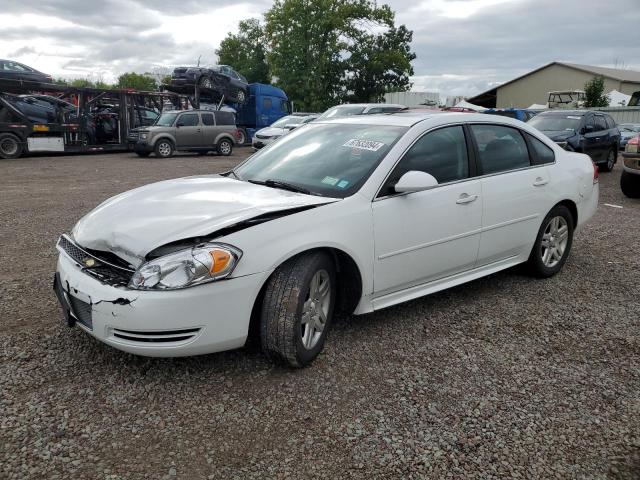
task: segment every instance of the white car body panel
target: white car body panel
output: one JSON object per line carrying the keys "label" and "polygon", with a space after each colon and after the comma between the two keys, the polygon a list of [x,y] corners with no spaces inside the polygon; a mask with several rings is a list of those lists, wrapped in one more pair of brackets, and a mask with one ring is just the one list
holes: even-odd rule
{"label": "white car body panel", "polygon": [[[273,271],[290,257],[315,248],[328,248],[342,251],[354,261],[362,280],[362,292],[354,314],[366,313],[457,285],[526,261],[544,217],[553,206],[562,201],[574,202],[578,213],[577,231],[594,214],[598,204],[599,186],[593,182],[593,166],[588,156],[565,151],[529,125],[503,117],[457,113],[420,116],[413,114],[346,117],[329,123],[369,123],[410,126],[405,135],[395,144],[357,193],[343,199],[298,194],[213,175],[162,182],[123,193],[101,204],[77,224],[72,233],[75,241],[83,247],[114,252],[137,267],[154,248],[179,240],[206,235],[262,214],[301,207],[310,208],[218,237],[214,241],[232,245],[244,252],[230,278],[176,291],[141,291],[105,285],[83,273],[77,264],[62,253],[57,268],[67,294],[89,299],[94,315],[93,336],[117,348],[142,355],[165,356],[193,355],[238,347],[245,343],[254,302]],[[531,133],[555,152],[556,163],[443,184],[426,191],[379,198],[378,193],[390,171],[416,139],[435,127],[465,123],[486,123],[508,125]],[[184,344],[148,346],[112,338],[114,327],[140,331],[200,328],[198,337]],[[476,198],[471,202],[456,203],[465,194]],[[132,303],[125,305],[112,302],[120,297]]]}

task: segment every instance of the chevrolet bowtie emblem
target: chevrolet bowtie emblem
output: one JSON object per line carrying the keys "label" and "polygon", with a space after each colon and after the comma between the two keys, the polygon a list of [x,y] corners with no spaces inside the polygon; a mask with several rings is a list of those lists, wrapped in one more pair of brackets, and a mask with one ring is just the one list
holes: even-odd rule
{"label": "chevrolet bowtie emblem", "polygon": [[95,266],[96,262],[93,258],[87,257],[85,257],[82,262],[86,267],[90,268],[94,266]]}

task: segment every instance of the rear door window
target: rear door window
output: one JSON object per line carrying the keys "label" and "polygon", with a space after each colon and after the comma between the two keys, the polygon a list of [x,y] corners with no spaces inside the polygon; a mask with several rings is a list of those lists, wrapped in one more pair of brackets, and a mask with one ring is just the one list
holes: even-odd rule
{"label": "rear door window", "polygon": [[531,164],[526,143],[522,135],[518,129],[500,125],[480,124],[470,125],[477,145],[483,174],[492,174],[512,170],[529,167]]}
{"label": "rear door window", "polygon": [[612,117],[605,115],[604,117],[607,124],[608,129],[612,129],[616,127],[616,124]]}
{"label": "rear door window", "polygon": [[178,121],[178,126],[195,126],[199,124],[199,121],[198,114],[185,114],[181,115]]}
{"label": "rear door window", "polygon": [[207,126],[211,126],[215,125],[214,117],[213,113],[202,113],[201,115],[202,123]]}

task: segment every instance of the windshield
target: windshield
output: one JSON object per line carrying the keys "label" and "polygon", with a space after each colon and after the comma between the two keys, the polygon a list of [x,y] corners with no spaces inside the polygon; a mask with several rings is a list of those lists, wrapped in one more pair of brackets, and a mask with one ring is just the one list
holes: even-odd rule
{"label": "windshield", "polygon": [[541,131],[556,131],[569,130],[573,131],[577,130],[581,122],[582,117],[578,115],[539,115],[533,118],[527,123]]}
{"label": "windshield", "polygon": [[301,124],[304,117],[296,116],[285,116],[272,124],[271,127],[280,128],[284,127],[285,125],[294,124]]}
{"label": "windshield", "polygon": [[345,105],[330,108],[317,118],[320,119],[325,119],[336,118],[354,115],[358,115],[363,113],[365,107],[361,106]]}
{"label": "windshield", "polygon": [[625,132],[640,132],[640,125],[630,124],[622,124],[618,126],[619,130]]}
{"label": "windshield", "polygon": [[406,127],[375,125],[324,124],[310,123],[303,129],[297,130],[258,152],[233,171],[240,180],[262,182],[269,180],[286,183],[309,190],[312,194],[340,198],[346,197],[356,192],[366,180],[395,143],[407,131]]}
{"label": "windshield", "polygon": [[154,125],[159,126],[166,126],[164,127],[172,126],[176,118],[177,114],[178,113],[164,113],[159,116]]}

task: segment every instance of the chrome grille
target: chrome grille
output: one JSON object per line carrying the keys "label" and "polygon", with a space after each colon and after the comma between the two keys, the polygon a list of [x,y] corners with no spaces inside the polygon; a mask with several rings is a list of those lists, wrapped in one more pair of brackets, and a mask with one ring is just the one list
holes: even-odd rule
{"label": "chrome grille", "polygon": [[[128,285],[129,281],[135,270],[121,266],[115,265],[109,261],[82,248],[71,241],[66,235],[62,235],[59,240],[57,245],[59,250],[67,254],[83,271],[107,285],[125,287]],[[87,262],[92,258],[93,262]]]}
{"label": "chrome grille", "polygon": [[158,331],[142,331],[117,329],[113,328],[112,335],[118,339],[133,343],[143,344],[156,343],[168,343],[187,342],[195,338],[199,333],[201,329],[199,328],[192,328],[176,330]]}

